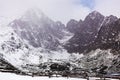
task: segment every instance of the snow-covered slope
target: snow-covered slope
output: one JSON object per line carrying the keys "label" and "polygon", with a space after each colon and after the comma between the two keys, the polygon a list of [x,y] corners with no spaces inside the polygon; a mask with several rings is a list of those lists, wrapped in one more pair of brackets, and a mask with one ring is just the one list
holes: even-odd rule
{"label": "snow-covered slope", "polygon": [[[115,73],[118,72],[119,73],[120,72],[119,67],[120,67],[119,62],[120,64],[120,59],[119,58],[120,54],[114,55],[111,49],[106,50],[96,49],[97,50],[92,50],[92,51],[85,55],[81,58],[78,60],[77,59],[79,67],[84,68],[82,69],[86,69],[90,71],[90,75],[94,75],[95,77],[95,74],[97,74],[96,72],[98,71],[99,72],[100,69],[104,67],[106,67],[105,72],[106,70],[107,74],[111,73]],[[94,74],[91,73],[96,73]]]}
{"label": "snow-covered slope", "polygon": [[60,44],[60,40],[64,39],[64,37],[69,36],[69,33],[66,31],[65,26],[65,25],[58,21],[59,22],[55,22],[46,16],[41,10],[37,9],[29,9],[25,14],[24,13],[22,17],[21,15],[21,18],[15,20],[10,23],[9,26],[13,28],[16,33],[23,39],[27,40],[29,43],[30,44],[35,47],[41,47],[46,49],[55,50],[59,47],[61,43]]}
{"label": "snow-covered slope", "polygon": [[21,40],[20,37],[17,36],[12,29],[12,28],[5,26],[0,26],[1,31],[0,32],[0,53],[5,60],[6,60],[13,65],[17,67],[21,64],[23,63],[21,63],[22,61],[20,59],[22,55],[27,54],[29,50],[29,49],[27,45],[28,44],[24,44],[24,41]]}
{"label": "snow-covered slope", "polygon": [[[42,63],[49,62],[61,62],[61,63],[65,61],[65,62],[69,62],[70,55],[66,50],[61,47],[60,48],[60,49],[56,51],[48,50],[50,49],[40,48],[42,47],[38,48],[34,48],[34,47],[28,44],[30,43],[26,40],[19,37],[14,31],[11,27],[5,26],[0,26],[1,31],[0,32],[0,58],[3,59],[14,66],[15,67],[22,71],[26,71],[27,70],[28,72],[32,69],[23,69],[23,66],[32,65],[38,65]],[[38,70],[35,66],[34,69]]]}

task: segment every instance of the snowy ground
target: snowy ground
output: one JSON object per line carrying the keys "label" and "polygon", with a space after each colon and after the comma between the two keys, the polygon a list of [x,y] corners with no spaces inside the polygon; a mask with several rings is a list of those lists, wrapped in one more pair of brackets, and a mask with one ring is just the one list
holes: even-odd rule
{"label": "snowy ground", "polygon": [[48,77],[38,77],[24,76],[19,75],[8,73],[0,73],[0,80],[87,80],[85,79],[72,78],[68,78],[58,77],[59,78],[55,77],[50,78]]}
{"label": "snowy ground", "polygon": [[[69,78],[57,77],[59,78],[55,77],[50,78],[48,77],[38,77],[24,76],[19,75],[8,73],[1,73],[0,71],[0,80],[85,80],[87,79],[74,78]],[[98,78],[90,78],[90,80],[98,80]],[[109,80],[120,80],[118,79],[106,79]]]}

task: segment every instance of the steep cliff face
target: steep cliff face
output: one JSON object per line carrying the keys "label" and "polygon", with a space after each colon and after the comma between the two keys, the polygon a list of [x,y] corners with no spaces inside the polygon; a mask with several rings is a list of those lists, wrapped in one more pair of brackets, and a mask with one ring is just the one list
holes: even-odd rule
{"label": "steep cliff face", "polygon": [[[112,16],[109,16],[105,17],[98,12],[94,11],[95,12],[90,13],[85,19],[84,21],[76,22],[74,21],[73,23],[73,20],[69,22],[68,21],[67,29],[71,31],[71,30],[74,30],[74,35],[68,42],[65,46],[66,49],[70,52],[80,52],[80,53],[85,51],[85,50],[90,48],[88,47],[92,45],[92,47],[95,42],[96,44],[96,40],[102,41],[101,40],[103,39],[99,39],[100,34],[101,35],[105,36],[105,34],[109,33],[107,32],[112,33],[109,29],[109,31],[104,31],[106,30],[105,28],[109,25],[113,25],[111,24],[118,20],[118,18],[114,16],[110,15]],[[108,35],[110,34],[106,35],[107,37],[111,35]],[[98,46],[99,44],[101,42],[98,42]],[[110,29],[113,31],[115,30]],[[103,32],[100,31],[102,30]],[[73,29],[72,28],[73,25]],[[112,35],[111,37],[113,37]]]}
{"label": "steep cliff face", "polygon": [[[65,47],[67,48],[69,52],[80,52],[81,50],[81,53],[84,49],[84,46],[86,46],[90,44],[96,39],[97,35],[98,32],[104,19],[104,16],[99,13],[95,11],[91,13],[84,19],[86,20],[82,21],[81,20],[76,24],[77,23],[73,23],[74,24],[73,27],[73,31],[75,26],[75,28],[78,28],[73,32],[75,32],[73,37],[69,40]],[[69,25],[67,25],[67,26],[68,31],[70,27],[71,29],[71,25],[73,24]],[[69,24],[71,22],[67,23]]]}
{"label": "steep cliff face", "polygon": [[98,32],[98,36],[95,42],[96,44],[94,45],[101,47],[99,48],[106,49],[111,48],[117,50],[118,52],[119,48],[119,39],[120,25],[120,20],[118,20],[112,23],[101,27],[100,31]]}

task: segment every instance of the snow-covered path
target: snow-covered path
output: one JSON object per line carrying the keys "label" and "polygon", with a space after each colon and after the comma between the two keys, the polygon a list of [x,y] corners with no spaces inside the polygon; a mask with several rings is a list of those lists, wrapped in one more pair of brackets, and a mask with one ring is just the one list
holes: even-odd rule
{"label": "snow-covered path", "polygon": [[51,78],[47,77],[38,77],[24,76],[19,75],[8,73],[1,73],[0,71],[0,80],[85,80],[87,79],[74,78],[68,78],[58,77],[60,78],[54,77]]}
{"label": "snow-covered path", "polygon": [[[0,71],[0,80],[86,80],[88,79],[76,78],[69,78],[57,77],[59,78],[55,77],[50,78],[48,77],[36,77],[26,76],[18,75],[10,73],[1,73]],[[88,80],[96,80],[100,78],[98,78],[91,78]],[[106,79],[109,80],[120,80],[118,79]]]}

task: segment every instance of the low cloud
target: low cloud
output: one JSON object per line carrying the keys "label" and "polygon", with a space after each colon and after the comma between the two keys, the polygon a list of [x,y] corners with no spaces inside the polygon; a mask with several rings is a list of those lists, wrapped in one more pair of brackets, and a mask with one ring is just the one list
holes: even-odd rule
{"label": "low cloud", "polygon": [[[41,9],[45,14],[53,20],[55,21],[59,21],[57,20],[64,22],[62,23],[66,23],[71,19],[75,19],[77,20],[84,19],[91,11],[96,10],[103,14],[107,16],[112,14],[113,15],[120,17],[120,4],[119,6],[120,0],[94,0],[94,7],[93,6],[92,10],[87,6],[83,6],[83,4],[81,3],[75,4],[78,2],[80,2],[80,0],[0,0],[0,16],[6,16],[12,19],[13,19],[20,16],[28,9],[33,7],[37,7]],[[93,0],[92,1],[90,4],[93,2]]]}
{"label": "low cloud", "polygon": [[7,16],[13,18],[15,18],[21,15],[28,9],[32,7],[37,7],[41,9],[46,15],[55,21],[59,20],[63,22],[64,23],[68,22],[70,19],[74,19],[78,20],[80,19],[84,19],[86,15],[90,12],[90,9],[86,7],[84,7],[81,5],[77,5],[76,6],[75,1],[79,1],[77,0],[0,0],[0,13],[1,11],[0,15],[3,16]]}

